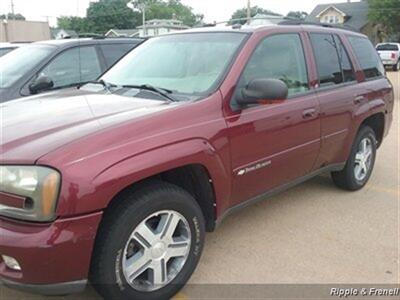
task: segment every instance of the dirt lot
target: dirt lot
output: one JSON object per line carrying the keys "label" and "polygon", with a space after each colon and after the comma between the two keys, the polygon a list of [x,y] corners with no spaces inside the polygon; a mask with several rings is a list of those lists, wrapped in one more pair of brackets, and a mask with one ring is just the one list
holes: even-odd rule
{"label": "dirt lot", "polygon": [[[329,176],[321,176],[275,197],[241,211],[225,220],[216,232],[207,235],[205,251],[198,267],[190,282],[194,284],[274,284],[291,283],[314,284],[340,283],[381,284],[400,283],[399,238],[400,234],[399,207],[400,198],[399,133],[400,73],[390,72],[389,76],[396,89],[396,108],[392,128],[389,136],[379,150],[374,173],[366,188],[356,193],[350,193],[339,190],[332,185]],[[0,287],[0,299],[42,299],[42,297],[25,294]],[[84,294],[54,299],[99,299],[90,286]],[[197,298],[198,294],[194,295],[190,285],[176,297],[183,299]]]}

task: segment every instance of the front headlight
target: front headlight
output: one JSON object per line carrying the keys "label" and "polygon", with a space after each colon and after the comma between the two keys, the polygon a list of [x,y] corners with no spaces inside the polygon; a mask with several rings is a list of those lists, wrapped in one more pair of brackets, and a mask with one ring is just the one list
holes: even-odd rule
{"label": "front headlight", "polygon": [[38,166],[0,166],[0,215],[25,220],[43,222],[55,220],[55,213],[60,184],[60,174],[56,171],[50,168]]}

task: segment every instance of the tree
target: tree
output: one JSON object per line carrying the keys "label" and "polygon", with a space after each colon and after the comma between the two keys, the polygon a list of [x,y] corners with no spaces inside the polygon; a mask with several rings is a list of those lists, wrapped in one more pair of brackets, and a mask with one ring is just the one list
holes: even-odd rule
{"label": "tree", "polygon": [[109,29],[113,28],[120,29],[130,29],[135,27],[141,24],[141,16],[139,12],[135,12],[127,7],[128,0],[101,0],[97,2],[91,2],[87,10],[87,14],[86,18],[87,26],[90,32],[99,33],[106,33]]}
{"label": "tree", "polygon": [[[235,11],[231,18],[232,19],[228,22],[231,24],[236,24],[241,23],[239,24],[244,24],[246,23],[247,13],[247,8],[243,8]],[[251,6],[251,17],[253,17],[258,14],[272,15],[275,16],[282,16],[269,10],[261,8],[257,6],[253,6],[252,8]]]}
{"label": "tree", "polygon": [[79,33],[91,32],[91,29],[89,26],[86,18],[76,17],[66,17],[65,16],[57,18],[57,21],[58,27],[67,30],[73,30]]}
{"label": "tree", "polygon": [[62,17],[58,18],[58,27],[69,30],[74,30],[81,33],[86,32],[98,33],[105,34],[110,28],[121,29],[131,29],[143,24],[142,23],[141,5],[145,5],[146,9],[146,19],[170,19],[174,17],[182,21],[186,25],[193,26],[201,20],[203,16],[193,14],[192,8],[181,3],[181,0],[136,0],[132,2],[137,9],[135,12],[126,5],[131,0],[100,0],[97,2],[91,2],[87,10],[87,14],[86,18],[72,17]]}
{"label": "tree", "polygon": [[192,8],[181,3],[181,0],[170,0],[166,1],[158,0],[137,0],[133,2],[135,6],[140,9],[141,5],[145,5],[146,9],[146,19],[170,19],[175,18],[181,21],[186,25],[193,26],[203,19],[203,15],[196,15],[192,12]]}
{"label": "tree", "polygon": [[304,20],[307,18],[308,14],[307,12],[299,11],[290,11],[287,15],[287,17],[295,19]]}
{"label": "tree", "polygon": [[369,0],[369,10],[368,17],[371,22],[375,24],[379,24],[384,26],[386,30],[389,35],[400,35],[400,0]]}
{"label": "tree", "polygon": [[18,13],[16,14],[8,13],[7,15],[3,14],[4,15],[0,15],[0,19],[3,20],[3,19],[16,20],[26,20],[24,16]]}

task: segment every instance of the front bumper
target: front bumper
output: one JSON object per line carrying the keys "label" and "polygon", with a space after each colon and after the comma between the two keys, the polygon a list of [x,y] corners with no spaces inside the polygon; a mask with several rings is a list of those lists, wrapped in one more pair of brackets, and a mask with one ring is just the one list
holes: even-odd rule
{"label": "front bumper", "polygon": [[6,285],[16,288],[49,295],[64,294],[83,290],[88,277],[92,250],[98,226],[103,212],[99,212],[83,216],[65,219],[59,219],[50,224],[36,224],[0,218],[0,255],[5,255],[15,258],[21,266],[21,271],[10,270],[0,258],[0,278]]}
{"label": "front bumper", "polygon": [[24,284],[11,281],[5,279],[1,279],[0,281],[6,286],[10,288],[18,290],[29,293],[38,294],[48,296],[61,296],[71,294],[79,293],[84,291],[87,284],[87,280],[82,280],[71,282],[60,283],[54,284],[45,284],[41,285],[31,284]]}

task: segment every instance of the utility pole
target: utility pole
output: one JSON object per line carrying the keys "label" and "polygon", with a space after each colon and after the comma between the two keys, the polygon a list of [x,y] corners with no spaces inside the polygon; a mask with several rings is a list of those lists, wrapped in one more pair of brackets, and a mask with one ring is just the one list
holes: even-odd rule
{"label": "utility pole", "polygon": [[11,7],[12,19],[15,19],[14,4],[13,0],[11,0]]}
{"label": "utility pole", "polygon": [[146,4],[143,2],[138,2],[133,0],[127,3],[127,7],[128,7],[134,11],[140,11],[142,14],[143,35],[146,36]]}
{"label": "utility pole", "polygon": [[251,18],[251,5],[250,0],[247,0],[247,23],[250,24]]}
{"label": "utility pole", "polygon": [[141,6],[142,14],[142,19],[143,31],[145,36],[147,35],[146,30],[146,6],[144,2]]}

